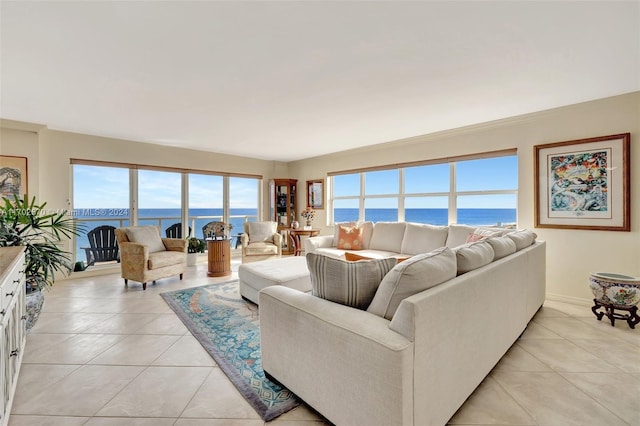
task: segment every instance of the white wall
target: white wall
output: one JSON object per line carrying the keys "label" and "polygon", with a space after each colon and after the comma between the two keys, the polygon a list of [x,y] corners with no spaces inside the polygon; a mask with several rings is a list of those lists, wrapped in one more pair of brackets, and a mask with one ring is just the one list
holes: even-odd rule
{"label": "white wall", "polygon": [[[268,219],[269,209],[268,189],[269,180],[277,174],[288,175],[286,164],[269,161],[150,144],[57,131],[41,127],[37,133],[31,130],[24,130],[24,123],[2,121],[0,131],[2,142],[0,154],[24,156],[28,157],[29,195],[37,197],[39,202],[46,201],[49,209],[71,209],[72,190],[70,158],[191,169],[209,171],[263,175],[263,195],[262,210],[265,219]],[[72,251],[71,243],[67,242],[65,249]]]}
{"label": "white wall", "polygon": [[[632,232],[591,231],[546,229],[534,229],[540,238],[547,241],[547,293],[551,298],[587,303],[592,297],[588,287],[588,276],[590,271],[612,271],[640,276],[640,159],[640,92],[570,106],[460,129],[403,140],[290,163],[289,168],[290,174],[298,179],[302,186],[306,180],[326,178],[328,172],[411,161],[433,159],[517,147],[519,168],[518,227],[534,228],[534,190],[533,145],[631,132],[631,216]],[[325,228],[323,233],[332,232],[326,226],[326,210],[318,212],[313,225]],[[304,190],[299,199],[298,210],[304,209]]]}
{"label": "white wall", "polygon": [[[431,159],[511,148],[518,148],[519,169],[518,226],[533,229],[534,218],[533,181],[533,145],[627,132],[631,133],[631,170],[632,232],[621,232],[536,229],[539,237],[547,241],[547,294],[553,298],[587,303],[591,298],[587,282],[590,271],[612,271],[640,276],[640,206],[640,186],[638,182],[640,159],[640,92],[629,94],[430,135],[426,135],[365,148],[290,163],[274,162],[70,133],[55,131],[36,125],[19,125],[4,120],[0,122],[0,154],[27,156],[29,163],[29,193],[48,203],[50,208],[67,208],[71,193],[69,158],[76,158],[263,175],[263,216],[269,218],[268,180],[274,178],[296,178],[299,186],[298,212],[306,206],[306,180],[326,178],[327,172],[425,159]],[[327,233],[325,211],[319,211],[313,225],[323,227]]]}

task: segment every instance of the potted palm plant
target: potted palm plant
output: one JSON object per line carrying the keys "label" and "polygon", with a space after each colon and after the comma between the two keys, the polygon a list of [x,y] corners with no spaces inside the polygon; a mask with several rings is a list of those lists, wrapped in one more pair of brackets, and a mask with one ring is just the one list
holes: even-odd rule
{"label": "potted palm plant", "polygon": [[46,202],[38,204],[34,196],[30,201],[25,194],[24,199],[16,196],[12,199],[3,197],[0,207],[0,247],[15,246],[25,246],[25,273],[28,315],[33,313],[33,318],[27,320],[28,327],[33,324],[43,302],[43,290],[48,289],[54,284],[56,272],[70,273],[73,267],[70,253],[59,247],[62,241],[76,235],[82,230],[66,211],[52,211],[46,209]]}

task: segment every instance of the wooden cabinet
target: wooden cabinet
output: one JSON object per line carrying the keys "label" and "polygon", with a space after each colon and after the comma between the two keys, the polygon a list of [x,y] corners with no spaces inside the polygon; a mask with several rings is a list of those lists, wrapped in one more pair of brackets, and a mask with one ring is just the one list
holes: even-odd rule
{"label": "wooden cabinet", "polygon": [[2,425],[7,425],[13,398],[15,391],[26,339],[26,313],[24,263],[24,247],[0,248],[0,346],[0,419]]}
{"label": "wooden cabinet", "polygon": [[231,274],[231,264],[230,239],[221,239],[219,240],[207,240],[208,260],[208,271],[207,275],[211,277],[217,277],[226,276]]}
{"label": "wooden cabinet", "polygon": [[290,238],[290,232],[292,223],[297,220],[296,200],[297,194],[297,180],[293,179],[275,179],[271,181],[270,189],[271,197],[271,217],[278,225],[278,231],[282,236],[282,254],[291,254],[295,251]]}

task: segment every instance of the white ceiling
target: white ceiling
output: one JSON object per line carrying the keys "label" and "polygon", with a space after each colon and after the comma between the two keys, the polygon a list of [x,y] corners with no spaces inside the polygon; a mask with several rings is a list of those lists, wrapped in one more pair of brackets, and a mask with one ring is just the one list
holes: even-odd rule
{"label": "white ceiling", "polygon": [[55,129],[274,160],[289,161],[640,90],[640,2],[476,2],[233,2],[200,1],[138,2],[19,2],[1,1],[0,118],[39,123]]}

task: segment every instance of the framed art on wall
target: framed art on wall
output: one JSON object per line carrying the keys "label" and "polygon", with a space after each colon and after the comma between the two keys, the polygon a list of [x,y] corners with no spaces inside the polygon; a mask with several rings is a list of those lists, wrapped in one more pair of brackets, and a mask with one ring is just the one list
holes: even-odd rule
{"label": "framed art on wall", "polygon": [[630,133],[613,135],[539,145],[534,146],[535,194],[535,226],[541,228],[559,228],[595,230],[630,231]]}
{"label": "framed art on wall", "polygon": [[307,207],[314,209],[324,209],[324,179],[314,180],[307,181]]}
{"label": "framed art on wall", "polygon": [[27,182],[27,158],[23,157],[0,155],[0,196],[11,198],[15,195],[21,198],[28,192]]}

